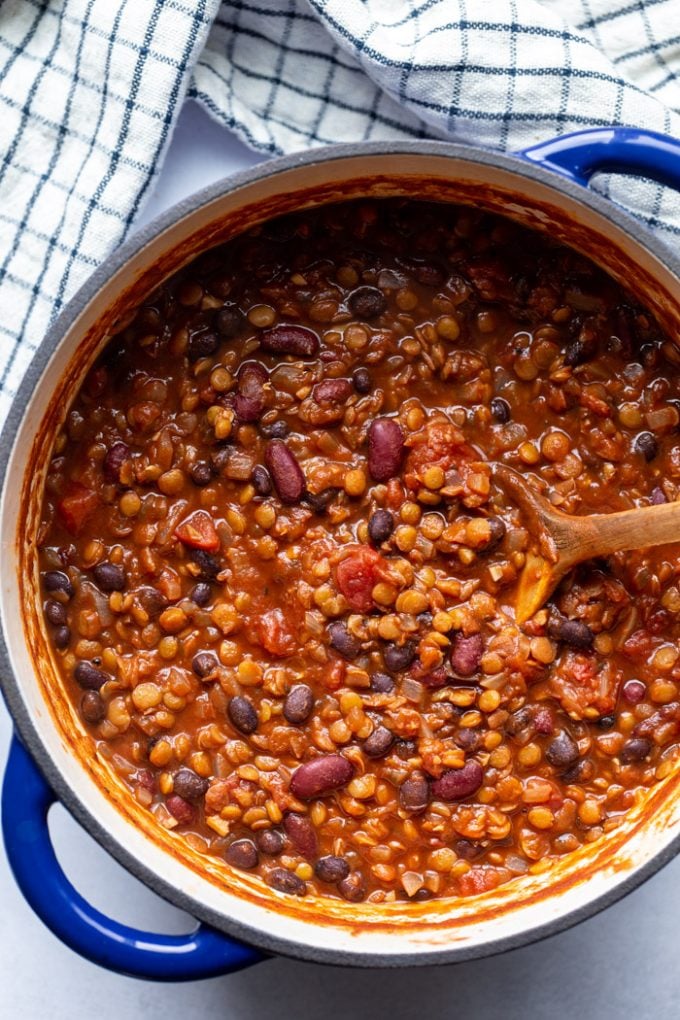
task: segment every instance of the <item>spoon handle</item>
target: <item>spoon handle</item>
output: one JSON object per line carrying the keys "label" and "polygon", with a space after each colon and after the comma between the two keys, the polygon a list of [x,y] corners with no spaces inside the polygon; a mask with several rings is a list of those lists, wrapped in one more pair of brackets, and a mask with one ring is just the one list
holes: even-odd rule
{"label": "spoon handle", "polygon": [[623,550],[640,549],[671,543],[680,543],[680,501],[612,513],[570,518],[569,526],[560,528],[560,534],[555,537],[562,561],[573,563]]}

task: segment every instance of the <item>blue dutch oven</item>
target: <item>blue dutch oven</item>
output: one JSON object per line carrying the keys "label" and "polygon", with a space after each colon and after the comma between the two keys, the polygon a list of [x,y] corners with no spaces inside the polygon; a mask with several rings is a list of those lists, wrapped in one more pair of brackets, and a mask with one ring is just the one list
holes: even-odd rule
{"label": "blue dutch oven", "polygon": [[[140,977],[176,981],[222,974],[254,964],[271,952],[312,960],[366,966],[395,966],[460,961],[516,947],[566,928],[620,898],[672,858],[680,847],[680,804],[674,775],[658,784],[614,834],[564,859],[540,876],[525,876],[474,899],[413,904],[355,904],[284,897],[256,879],[198,854],[169,832],[159,832],[94,751],[62,691],[37,614],[35,539],[44,478],[54,438],[91,362],[126,311],[197,253],[271,216],[340,199],[399,195],[471,204],[504,214],[571,245],[594,259],[646,304],[672,336],[680,336],[680,261],[644,227],[587,187],[592,175],[604,171],[645,176],[680,190],[680,143],[642,130],[611,128],[568,135],[509,156],[446,143],[381,143],[327,148],[275,161],[228,179],[183,202],[121,247],[77,294],[44,338],[14,402],[0,441],[0,473],[4,478],[0,515],[0,561],[2,628],[2,687],[17,730],[6,768],[2,798],[2,825],[7,854],[18,885],[35,912],[61,940],[83,956],[109,969]],[[87,903],[65,876],[51,846],[45,817],[57,798],[132,874],[201,921],[192,935],[170,937],[138,931],[111,920]]]}

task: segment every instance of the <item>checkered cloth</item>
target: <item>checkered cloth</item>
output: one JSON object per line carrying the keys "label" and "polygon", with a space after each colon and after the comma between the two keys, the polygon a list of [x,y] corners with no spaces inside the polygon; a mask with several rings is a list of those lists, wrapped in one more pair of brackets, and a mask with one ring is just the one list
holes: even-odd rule
{"label": "checkered cloth", "polygon": [[[45,327],[87,275],[128,233],[158,173],[184,96],[195,98],[253,148],[272,154],[333,142],[364,139],[449,138],[510,150],[580,127],[613,124],[639,125],[680,137],[680,25],[676,0],[305,0],[200,0],[0,0],[0,419]],[[671,243],[680,247],[680,199],[665,189],[644,183],[602,178],[598,186],[643,217]]]}

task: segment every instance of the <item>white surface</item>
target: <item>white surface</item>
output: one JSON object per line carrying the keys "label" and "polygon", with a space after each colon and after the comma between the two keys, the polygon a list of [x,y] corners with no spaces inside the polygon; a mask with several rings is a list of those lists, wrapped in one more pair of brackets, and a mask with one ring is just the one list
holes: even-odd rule
{"label": "white surface", "polygon": [[[679,1015],[680,977],[676,963],[677,918],[680,907],[680,863],[676,862],[626,900],[586,924],[544,943],[492,959],[453,967],[398,972],[341,970],[282,960],[271,961],[236,975],[193,984],[164,986],[117,977],[81,959],[60,944],[33,915],[16,888],[0,850],[0,1018],[71,1020],[94,1016],[99,1020],[126,1020],[137,1017],[247,1020],[364,1017],[402,1020],[452,1017],[523,1018],[583,1017],[604,1020],[627,1017],[670,1019]],[[157,931],[178,932],[191,929],[191,920],[150,893],[115,864],[72,821],[62,809],[55,809],[51,820],[57,848],[71,878],[96,905],[124,921]],[[196,108],[190,105],[183,114],[160,181],[143,217],[144,222],[186,194],[232,171],[258,160]],[[0,705],[0,758],[4,760],[11,731],[10,721]]]}

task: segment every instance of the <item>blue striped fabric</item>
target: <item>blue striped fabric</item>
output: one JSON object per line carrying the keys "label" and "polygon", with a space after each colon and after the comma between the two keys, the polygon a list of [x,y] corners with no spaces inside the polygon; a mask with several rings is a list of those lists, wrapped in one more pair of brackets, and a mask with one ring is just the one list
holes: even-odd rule
{"label": "blue striped fabric", "polygon": [[[227,0],[72,0],[3,0],[0,13],[0,419],[47,324],[97,264],[126,236],[152,187],[185,95],[190,95],[252,147],[272,155],[341,140],[450,137],[503,150],[517,148],[578,127],[613,123],[640,125],[680,137],[680,0],[397,0]],[[659,186],[602,177],[597,186],[643,218],[672,244],[680,246],[680,199]]]}

